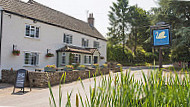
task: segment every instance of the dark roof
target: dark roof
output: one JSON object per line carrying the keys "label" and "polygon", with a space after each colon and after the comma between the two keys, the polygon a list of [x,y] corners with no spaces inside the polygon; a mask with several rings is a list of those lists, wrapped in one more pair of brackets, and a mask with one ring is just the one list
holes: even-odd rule
{"label": "dark roof", "polygon": [[68,52],[81,53],[88,54],[92,54],[96,51],[98,51],[99,52],[97,48],[85,48],[73,46],[67,46],[66,44],[66,46],[57,50],[57,52]]}
{"label": "dark roof", "polygon": [[50,8],[34,1],[33,0],[29,0],[29,2],[23,2],[19,0],[0,0],[0,7],[1,5],[4,11],[14,13],[18,15],[24,16],[28,18],[36,19],[38,21],[44,22],[70,30],[77,32],[93,37],[104,40],[106,40],[98,31],[95,27],[90,27],[88,23],[77,19],[67,15],[63,13],[56,10]]}

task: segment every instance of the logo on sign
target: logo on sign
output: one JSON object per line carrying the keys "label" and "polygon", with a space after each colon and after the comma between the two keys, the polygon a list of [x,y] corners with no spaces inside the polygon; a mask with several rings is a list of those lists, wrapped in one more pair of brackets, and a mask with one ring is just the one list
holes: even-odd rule
{"label": "logo on sign", "polygon": [[160,33],[158,33],[158,31],[154,34],[156,35],[156,39],[163,39],[167,37],[168,36],[163,36],[165,35],[165,31],[164,31]]}

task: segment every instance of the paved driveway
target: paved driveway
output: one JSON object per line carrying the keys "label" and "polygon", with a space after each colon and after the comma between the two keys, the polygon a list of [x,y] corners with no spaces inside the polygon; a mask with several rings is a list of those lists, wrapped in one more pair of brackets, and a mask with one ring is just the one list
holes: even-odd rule
{"label": "paved driveway", "polygon": [[[0,86],[0,107],[3,106],[8,106],[27,107],[48,107],[49,105],[49,89],[47,88],[39,89],[41,88],[33,88],[31,92],[28,92],[24,94],[19,93],[17,94],[11,94],[13,90],[13,86],[12,85],[4,84],[1,83]],[[81,93],[82,97],[85,97],[85,93],[89,93],[89,86],[93,86],[94,82],[93,83],[93,78],[88,79],[82,80],[84,84],[85,88],[86,91],[83,90],[81,85],[80,81],[77,81],[70,83],[62,85],[63,96],[62,101],[63,105],[65,105],[67,100],[67,92],[73,91],[71,98],[71,102],[73,107],[75,107],[75,96],[78,91]],[[130,68],[131,69],[131,73],[134,73],[135,77],[135,79],[141,79],[142,77],[141,71],[142,71],[147,75],[149,71],[151,71],[155,68],[151,67],[123,67],[124,71],[125,71]],[[57,102],[58,100],[58,86],[53,86],[55,87],[52,87],[53,92]],[[99,79],[102,77],[98,76],[100,77],[95,77],[97,78],[97,82],[101,80]],[[111,73],[111,75],[115,75],[118,73]],[[29,91],[28,87],[24,90]],[[16,89],[16,91],[20,91],[20,89]],[[167,65],[164,67],[168,66],[172,66],[170,65]],[[120,74],[119,72],[118,74]],[[106,76],[108,76],[107,74]]]}

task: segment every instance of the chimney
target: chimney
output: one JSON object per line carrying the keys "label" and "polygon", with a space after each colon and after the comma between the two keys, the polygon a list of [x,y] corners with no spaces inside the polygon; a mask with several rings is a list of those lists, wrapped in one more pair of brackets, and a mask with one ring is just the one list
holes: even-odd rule
{"label": "chimney", "polygon": [[31,4],[35,2],[33,0],[29,0],[28,3],[32,3]]}
{"label": "chimney", "polygon": [[94,27],[94,22],[93,13],[89,14],[88,20],[88,24],[92,27]]}

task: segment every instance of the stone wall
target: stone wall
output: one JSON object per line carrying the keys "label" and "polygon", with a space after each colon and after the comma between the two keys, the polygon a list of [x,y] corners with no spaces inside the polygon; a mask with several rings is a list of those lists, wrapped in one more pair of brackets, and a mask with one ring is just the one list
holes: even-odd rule
{"label": "stone wall", "polygon": [[[28,81],[27,79],[26,86],[29,86],[28,82],[29,84],[29,81],[32,87],[37,87],[41,88],[48,87],[48,81],[50,81],[51,85],[58,85],[60,82],[61,78],[63,74],[66,74],[65,81],[66,83],[69,82],[75,81],[79,79],[79,78],[84,79],[89,78],[89,76],[92,77],[95,75],[98,76],[102,74],[102,75],[110,73],[108,68],[104,68],[96,69],[92,68],[88,70],[82,70],[64,71],[48,72],[40,72],[28,71],[28,75],[29,79]],[[2,70],[2,82],[7,83],[14,84],[17,72],[17,71],[6,70]]]}

